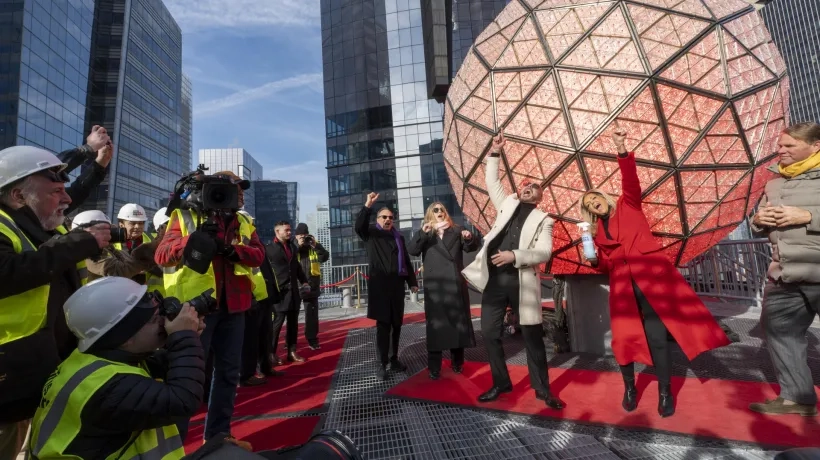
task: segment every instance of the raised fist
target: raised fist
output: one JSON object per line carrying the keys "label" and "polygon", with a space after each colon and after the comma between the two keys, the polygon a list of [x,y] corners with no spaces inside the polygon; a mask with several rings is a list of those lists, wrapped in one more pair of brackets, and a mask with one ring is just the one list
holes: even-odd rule
{"label": "raised fist", "polygon": [[503,134],[504,133],[500,133],[493,138],[491,149],[491,153],[501,153],[506,144],[506,139]]}
{"label": "raised fist", "polygon": [[375,192],[370,192],[367,196],[367,200],[365,206],[369,208],[376,202],[379,196],[379,194]]}
{"label": "raised fist", "polygon": [[612,139],[615,145],[619,152],[626,151],[625,144],[627,134],[626,130],[620,129],[616,129],[612,135]]}
{"label": "raised fist", "polygon": [[426,233],[430,233],[432,230],[432,225],[428,222],[423,223],[422,232]]}

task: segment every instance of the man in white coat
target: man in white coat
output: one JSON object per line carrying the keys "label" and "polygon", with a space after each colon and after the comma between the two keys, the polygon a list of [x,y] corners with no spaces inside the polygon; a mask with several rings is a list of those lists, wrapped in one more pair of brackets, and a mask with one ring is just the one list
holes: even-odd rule
{"label": "man in white coat", "polygon": [[526,346],[527,360],[531,385],[538,399],[544,400],[547,406],[553,409],[561,409],[566,405],[550,392],[547,363],[546,348],[543,341],[541,291],[538,266],[551,258],[553,219],[536,208],[543,195],[538,183],[522,183],[517,194],[506,196],[498,177],[500,154],[507,140],[500,133],[493,141],[486,163],[486,186],[494,207],[498,210],[497,218],[474,262],[462,271],[467,281],[482,293],[481,327],[494,385],[477,399],[481,402],[494,401],[503,393],[512,391],[512,385],[507,368],[502,343],[504,317],[508,304],[518,315]]}

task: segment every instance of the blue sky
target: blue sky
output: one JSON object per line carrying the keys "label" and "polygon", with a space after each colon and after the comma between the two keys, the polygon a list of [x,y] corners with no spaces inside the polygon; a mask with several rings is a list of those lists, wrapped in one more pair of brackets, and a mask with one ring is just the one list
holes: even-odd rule
{"label": "blue sky", "polygon": [[163,0],[183,30],[183,69],[193,81],[193,150],[195,160],[201,148],[243,147],[263,165],[265,178],[300,182],[301,219],[320,202],[327,204],[327,190],[322,79],[321,30],[318,0]]}

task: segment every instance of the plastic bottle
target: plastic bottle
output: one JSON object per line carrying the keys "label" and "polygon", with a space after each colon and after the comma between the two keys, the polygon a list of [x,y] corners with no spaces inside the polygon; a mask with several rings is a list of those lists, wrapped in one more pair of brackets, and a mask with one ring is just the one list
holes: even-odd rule
{"label": "plastic bottle", "polygon": [[576,224],[580,228],[584,255],[589,262],[593,263],[593,264],[597,262],[597,256],[595,248],[590,230],[590,224],[587,222],[581,222]]}

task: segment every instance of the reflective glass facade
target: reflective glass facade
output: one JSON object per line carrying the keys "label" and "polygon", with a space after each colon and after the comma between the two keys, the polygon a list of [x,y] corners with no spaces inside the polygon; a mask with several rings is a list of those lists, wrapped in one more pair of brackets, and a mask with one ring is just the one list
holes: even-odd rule
{"label": "reflective glass facade", "polygon": [[790,79],[790,115],[793,123],[814,121],[820,123],[820,3],[816,0],[774,0],[761,10],[765,22],[787,65]]}
{"label": "reflective glass facade", "polygon": [[151,215],[160,207],[165,206],[174,185],[180,176],[191,169],[189,152],[183,152],[181,109],[182,70],[181,30],[161,0],[97,0],[94,15],[94,31],[89,89],[89,114],[86,121],[87,128],[95,124],[104,125],[113,136],[115,153],[111,168],[115,170],[83,207],[87,209],[101,209],[113,216],[125,203],[139,203]]}
{"label": "reflective glass facade", "polygon": [[84,125],[94,0],[13,0],[0,3],[0,148],[16,145],[35,145],[57,152],[84,144]]}
{"label": "reflective glass facade", "polygon": [[[397,216],[399,228],[406,233],[419,226],[428,205],[435,201],[443,201],[458,224],[464,224],[464,219],[448,181],[442,155],[442,128],[443,106],[427,96],[421,5],[419,0],[321,0],[324,88],[325,101],[330,224],[335,266],[366,262],[363,246],[353,231],[353,222],[369,191],[380,192],[379,206],[390,206]],[[454,2],[454,47],[469,46],[473,37],[488,24],[503,7],[507,1],[459,0]]]}
{"label": "reflective glass facade", "polygon": [[181,155],[192,159],[192,84],[191,80],[187,75],[183,74],[182,79],[181,106]]}
{"label": "reflective glass facade", "polygon": [[251,188],[244,192],[244,209],[253,216],[256,217],[256,203],[254,182],[262,179],[263,175],[263,170],[261,165],[248,152],[241,148],[229,148],[225,149],[199,149],[199,163],[204,165],[209,168],[207,174],[213,174],[222,171],[231,171],[240,177],[251,181]]}
{"label": "reflective glass facade", "polygon": [[270,243],[274,236],[274,227],[277,222],[282,221],[290,222],[293,229],[299,222],[299,206],[298,183],[275,180],[260,180],[253,182],[256,198],[256,207],[255,222],[258,236],[264,244]]}

